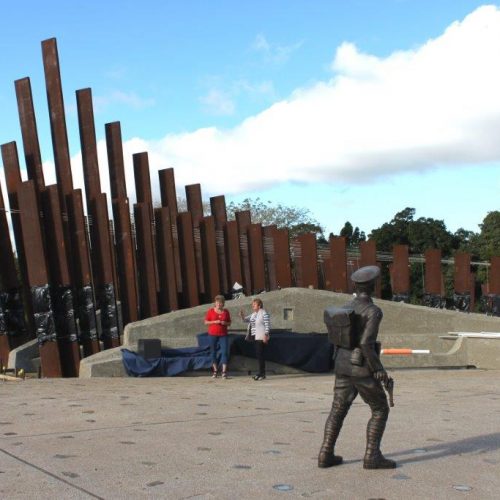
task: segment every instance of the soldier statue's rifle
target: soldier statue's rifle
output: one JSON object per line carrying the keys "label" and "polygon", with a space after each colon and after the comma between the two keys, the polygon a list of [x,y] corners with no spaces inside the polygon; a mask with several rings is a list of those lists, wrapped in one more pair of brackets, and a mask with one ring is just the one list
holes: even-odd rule
{"label": "soldier statue's rifle", "polygon": [[387,382],[384,382],[384,387],[389,397],[389,403],[390,407],[394,407],[393,393],[394,389],[394,380],[392,377],[388,377]]}

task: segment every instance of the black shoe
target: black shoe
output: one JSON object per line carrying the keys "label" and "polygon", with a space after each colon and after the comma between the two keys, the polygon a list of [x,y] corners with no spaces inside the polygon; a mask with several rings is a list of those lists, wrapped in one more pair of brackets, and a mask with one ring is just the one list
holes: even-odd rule
{"label": "black shoe", "polygon": [[252,378],[256,381],[264,380],[267,377],[264,375],[258,374],[256,375]]}
{"label": "black shoe", "polygon": [[342,464],[343,458],[340,456],[335,455],[327,452],[321,452],[319,453],[318,462],[318,467],[321,468],[326,468],[339,465]]}
{"label": "black shoe", "polygon": [[374,457],[364,458],[364,463],[363,465],[364,469],[392,469],[397,467],[396,462],[390,459],[385,458],[382,454]]}

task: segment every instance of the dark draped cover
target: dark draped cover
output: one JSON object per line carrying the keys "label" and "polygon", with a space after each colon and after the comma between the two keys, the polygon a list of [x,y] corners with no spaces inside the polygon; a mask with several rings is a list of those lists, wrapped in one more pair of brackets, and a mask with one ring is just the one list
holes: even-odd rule
{"label": "dark draped cover", "polygon": [[[272,331],[271,339],[264,351],[266,361],[274,362],[299,369],[307,372],[318,373],[331,371],[332,367],[333,346],[329,343],[326,334],[302,334],[287,332],[278,332]],[[137,377],[158,376],[175,376],[188,371],[207,370],[211,368],[211,360],[207,333],[197,335],[198,347],[191,347],[175,349],[162,349],[162,357],[146,360],[135,352],[122,348],[122,358],[125,369],[128,375]],[[243,334],[229,334],[229,346],[230,354],[255,358],[255,347],[253,343],[245,342]]]}

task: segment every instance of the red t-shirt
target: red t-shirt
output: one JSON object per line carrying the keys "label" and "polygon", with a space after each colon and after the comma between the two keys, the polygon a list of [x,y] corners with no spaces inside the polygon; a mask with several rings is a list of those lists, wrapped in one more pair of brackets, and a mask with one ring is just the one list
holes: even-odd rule
{"label": "red t-shirt", "polygon": [[[231,320],[229,311],[227,309],[223,309],[222,313],[217,313],[213,307],[207,311],[205,318],[206,321],[211,321],[220,320],[226,322],[230,322]],[[209,324],[208,327],[208,334],[215,336],[223,336],[227,335],[228,326],[219,324]]]}

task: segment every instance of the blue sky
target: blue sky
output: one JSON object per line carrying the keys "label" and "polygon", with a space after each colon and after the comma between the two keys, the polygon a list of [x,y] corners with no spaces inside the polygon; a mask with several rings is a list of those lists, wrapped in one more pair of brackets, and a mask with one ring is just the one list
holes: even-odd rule
{"label": "blue sky", "polygon": [[149,152],[153,184],[157,184],[156,169],[173,166],[181,195],[185,184],[201,182],[204,197],[226,193],[227,202],[249,196],[308,208],[328,232],[338,233],[346,219],[368,233],[408,206],[416,208],[416,216],[443,219],[452,232],[461,227],[476,231],[488,211],[499,210],[500,168],[500,13],[498,5],[466,0],[338,0],[168,1],[28,1],[4,6],[0,20],[0,144],[15,140],[22,149],[13,80],[27,76],[31,78],[46,181],[54,182],[50,133],[41,54],[41,40],[57,37],[75,186],[83,187],[75,94],[76,89],[92,87],[103,187],[108,186],[103,124],[120,120],[125,144],[129,197],[134,200],[131,154],[145,150]]}

